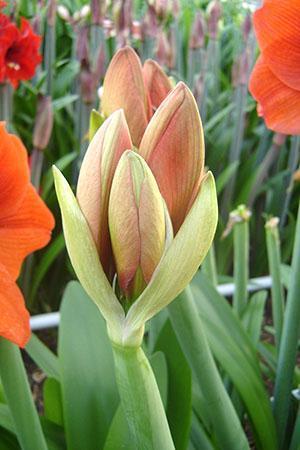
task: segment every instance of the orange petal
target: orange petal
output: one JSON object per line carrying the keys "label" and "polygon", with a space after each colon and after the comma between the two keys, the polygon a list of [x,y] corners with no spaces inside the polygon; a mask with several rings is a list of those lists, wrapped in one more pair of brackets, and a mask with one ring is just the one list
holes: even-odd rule
{"label": "orange petal", "polygon": [[139,151],[148,164],[155,177],[162,195],[166,201],[173,224],[174,232],[178,231],[198,191],[202,175],[204,162],[204,142],[202,126],[196,103],[192,94],[186,85],[181,82],[176,87],[168,96],[160,106],[149,123],[142,140]]}
{"label": "orange petal", "polygon": [[10,134],[6,131],[4,122],[0,122],[0,168],[1,172],[0,181],[0,220],[14,213],[18,208],[24,197],[29,181],[29,171],[27,159],[27,153],[20,139],[15,136]]}
{"label": "orange petal", "polygon": [[150,98],[151,105],[154,111],[156,110],[172,89],[172,85],[169,79],[162,69],[159,64],[152,60],[149,59],[144,62],[143,68],[143,74],[146,87],[147,87]]}
{"label": "orange petal", "polygon": [[7,270],[12,278],[16,279],[19,274],[21,264],[26,256],[36,250],[43,247],[49,242],[51,235],[51,231],[54,226],[54,220],[52,214],[40,198],[31,184],[28,184],[25,195],[16,212],[4,218],[0,218],[0,260]]}
{"label": "orange petal", "polygon": [[254,24],[256,33],[263,55],[265,61],[269,66],[272,72],[284,83],[294,89],[300,89],[300,15],[299,0],[278,1],[268,0],[254,13]]}
{"label": "orange petal", "polygon": [[98,130],[92,140],[85,155],[80,171],[77,188],[77,196],[79,204],[90,228],[97,247],[102,265],[105,272],[109,278],[113,275],[111,269],[112,253],[108,227],[108,204],[111,186],[114,174],[119,160],[124,151],[132,148],[132,144],[129,131],[124,114],[123,110],[118,110],[109,117]]}
{"label": "orange petal", "polygon": [[258,59],[251,75],[249,87],[250,92],[260,105],[260,111],[264,118],[268,127],[274,131],[286,134],[300,134],[300,92],[290,88],[279,80],[271,71],[262,56]]}
{"label": "orange petal", "polygon": [[134,145],[139,146],[140,142],[148,121],[148,101],[142,73],[142,69],[140,61],[133,49],[126,47],[119,50],[113,58],[108,68],[104,81],[101,105],[102,112],[107,116],[121,108],[124,110]]}
{"label": "orange petal", "polygon": [[24,347],[28,341],[30,336],[29,314],[25,307],[24,299],[20,290],[9,273],[1,263],[0,265],[0,336],[1,336],[11,341],[21,347]]}

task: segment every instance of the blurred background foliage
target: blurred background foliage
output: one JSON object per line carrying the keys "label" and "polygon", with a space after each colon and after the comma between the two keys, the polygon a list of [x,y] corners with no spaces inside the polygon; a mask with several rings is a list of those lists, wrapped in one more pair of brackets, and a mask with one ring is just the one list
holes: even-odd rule
{"label": "blurred background foliage", "polygon": [[[128,44],[133,46],[143,61],[149,57],[157,60],[175,81],[184,80],[194,92],[203,122],[206,146],[206,164],[216,176],[219,199],[220,219],[214,246],[215,259],[219,283],[232,279],[233,241],[229,213],[240,204],[248,205],[252,213],[250,224],[250,275],[254,277],[268,273],[264,224],[270,216],[279,216],[282,245],[282,261],[288,263],[291,257],[300,177],[299,166],[299,138],[275,134],[267,129],[257,113],[257,106],[247,90],[248,78],[257,54],[257,47],[252,27],[251,16],[259,2],[249,1],[160,0],[148,2],[137,0],[93,0],[89,3],[83,0],[39,1],[9,1],[4,11],[16,20],[23,16],[29,19],[36,33],[42,36],[43,63],[39,67],[33,80],[22,82],[14,92],[7,85],[5,95],[10,97],[12,104],[9,120],[11,129],[21,137],[31,156],[32,180],[57,219],[52,241],[47,248],[39,252],[26,262],[20,282],[32,312],[56,310],[67,281],[74,276],[65,250],[58,207],[53,185],[51,166],[56,163],[74,187],[80,162],[88,144],[87,135],[90,111],[100,108],[101,87],[106,69],[116,49]],[[51,135],[44,148],[36,148],[34,141],[36,123],[43,112],[45,98],[49,101],[53,116],[53,125],[45,123],[43,129],[51,128]]]}

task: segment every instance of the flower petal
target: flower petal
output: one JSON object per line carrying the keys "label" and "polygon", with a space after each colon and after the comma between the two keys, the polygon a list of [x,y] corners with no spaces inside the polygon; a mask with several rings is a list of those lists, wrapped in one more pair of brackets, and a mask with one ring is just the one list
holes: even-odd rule
{"label": "flower petal", "polygon": [[1,171],[0,182],[0,220],[4,219],[6,216],[11,215],[17,210],[25,195],[29,181],[29,170],[28,166],[27,153],[20,139],[6,131],[4,122],[0,122],[0,167]]}
{"label": "flower petal", "polygon": [[251,75],[249,86],[249,90],[259,104],[260,111],[264,118],[268,127],[274,131],[286,134],[300,134],[300,92],[290,88],[279,80],[272,72],[262,56],[258,60]]}
{"label": "flower petal", "polygon": [[284,83],[294,89],[300,89],[300,9],[298,0],[275,1],[271,0],[267,0],[254,14],[254,24],[256,33],[264,59],[269,66],[272,72]]}
{"label": "flower petal", "polygon": [[131,149],[132,143],[123,110],[118,110],[113,113],[103,124],[97,131],[88,148],[83,161],[80,171],[77,188],[77,198],[82,211],[88,223],[95,241],[104,271],[110,279],[113,275],[111,266],[112,258],[112,253],[108,227],[108,205],[111,186],[114,174],[118,163],[121,156],[125,150]]}
{"label": "flower petal", "polygon": [[15,283],[14,280],[1,263],[0,266],[0,336],[1,336],[11,341],[21,347],[25,346],[29,339],[30,335],[29,313],[26,309],[23,297],[21,291]]}
{"label": "flower petal", "polygon": [[0,218],[0,260],[7,270],[13,279],[17,278],[19,273],[21,264],[26,256],[36,250],[43,247],[49,242],[51,235],[51,231],[54,226],[54,219],[51,213],[44,203],[40,198],[31,184],[28,184],[25,195],[18,209],[10,216],[4,218]]}
{"label": "flower petal", "polygon": [[145,61],[143,68],[143,73],[145,84],[147,88],[150,98],[151,107],[153,108],[153,112],[157,109],[164,99],[165,99],[172,88],[171,82],[158,63],[150,59]]}
{"label": "flower petal", "polygon": [[180,229],[163,256],[152,277],[151,281],[136,301],[130,308],[124,324],[123,344],[129,339],[134,330],[138,330],[143,324],[171,302],[186,286],[191,280],[207,253],[209,249],[215,233],[218,217],[218,213],[217,198],[214,179],[210,171],[204,178],[199,192],[192,207]]}
{"label": "flower petal", "polygon": [[126,47],[119,50],[113,58],[108,68],[104,81],[101,105],[102,112],[107,116],[119,109],[123,107],[134,145],[139,146],[143,134],[148,122],[148,101],[145,87],[143,77],[141,64],[139,59],[135,52],[130,47]]}
{"label": "flower petal", "polygon": [[173,225],[175,234],[183,222],[198,191],[203,171],[204,159],[204,142],[202,126],[196,103],[192,94],[186,85],[180,82],[170,93],[155,113],[146,130],[141,143],[139,151],[146,161],[155,177],[162,195],[166,201]]}

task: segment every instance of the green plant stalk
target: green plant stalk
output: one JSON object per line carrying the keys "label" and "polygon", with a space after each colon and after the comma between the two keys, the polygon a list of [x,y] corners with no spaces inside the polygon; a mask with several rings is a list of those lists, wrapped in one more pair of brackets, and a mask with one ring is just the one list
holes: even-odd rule
{"label": "green plant stalk", "polygon": [[235,223],[233,229],[234,251],[234,280],[235,288],[233,300],[233,307],[239,317],[241,317],[247,305],[248,295],[247,286],[249,278],[249,225],[248,220],[243,220],[240,222]]}
{"label": "green plant stalk", "polygon": [[300,434],[300,406],[299,406],[294,426],[294,430],[292,436],[290,445],[289,450],[299,450]]}
{"label": "green plant stalk", "polygon": [[266,235],[267,249],[269,268],[272,279],[272,285],[271,289],[272,297],[272,308],[273,320],[275,331],[275,341],[277,349],[279,349],[282,331],[284,312],[284,290],[281,278],[281,272],[280,268],[281,264],[280,243],[277,224],[272,225],[270,220],[266,225]]}
{"label": "green plant stalk", "polygon": [[206,403],[207,413],[213,427],[213,431],[218,443],[218,448],[222,448],[222,450],[238,450],[249,449],[248,442],[239,420],[218,371],[209,346],[194,300],[190,287],[188,287],[168,306],[168,310],[172,325],[177,337],[201,390]]}
{"label": "green plant stalk", "polygon": [[293,378],[297,352],[299,334],[300,330],[300,279],[299,275],[300,271],[300,207],[299,205],[298,213],[294,246],[292,262],[292,270],[290,280],[290,284],[288,292],[282,332],[275,383],[274,402],[274,414],[280,445],[283,448],[291,399],[291,391],[293,384]]}
{"label": "green plant stalk", "polygon": [[6,400],[11,412],[12,417],[14,421],[17,437],[20,444],[23,450],[48,450],[42,430],[38,415],[35,407],[24,367],[19,348],[4,338],[0,338],[0,375],[4,390]]}
{"label": "green plant stalk", "polygon": [[[247,99],[247,85],[241,84],[236,88],[235,97],[234,127],[233,136],[229,156],[229,164],[231,164],[235,161],[239,161],[242,148],[244,131],[245,125],[245,111]],[[222,202],[222,214],[225,218],[232,203],[232,199],[234,191],[236,180],[236,172],[232,177],[230,181],[227,185],[225,190]]]}
{"label": "green plant stalk", "polygon": [[292,144],[289,156],[288,164],[289,174],[289,178],[287,182],[286,189],[286,193],[280,219],[280,227],[282,230],[285,224],[288,213],[289,205],[291,200],[293,189],[293,175],[297,168],[299,162],[300,148],[300,136],[293,136]]}
{"label": "green plant stalk", "polygon": [[216,264],[215,249],[213,243],[209,251],[202,264],[202,269],[205,274],[209,280],[210,280],[214,287],[218,286],[217,285],[217,271]]}
{"label": "green plant stalk", "polygon": [[141,348],[123,347],[112,344],[114,358],[115,364],[116,378],[123,408],[136,450],[175,450],[166,416],[156,381],[149,362]]}
{"label": "green plant stalk", "polygon": [[8,122],[6,126],[10,129],[10,125],[12,112],[12,96],[13,92],[11,86],[7,83],[0,83],[0,120]]}

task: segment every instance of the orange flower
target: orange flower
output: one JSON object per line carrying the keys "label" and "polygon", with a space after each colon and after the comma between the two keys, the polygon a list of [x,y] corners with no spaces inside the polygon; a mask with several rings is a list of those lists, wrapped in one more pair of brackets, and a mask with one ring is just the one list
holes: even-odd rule
{"label": "orange flower", "polygon": [[104,81],[101,108],[104,115],[108,116],[118,109],[124,109],[124,110],[134,146],[139,146],[143,135],[148,123],[156,109],[168,94],[172,87],[170,80],[157,63],[151,60],[147,60],[142,68],[139,58],[133,49],[128,46],[119,50],[113,58],[108,68]]}
{"label": "orange flower", "polygon": [[7,133],[3,121],[0,125],[0,248],[0,335],[22,347],[26,345],[30,335],[29,314],[25,307],[23,296],[15,282],[18,277],[23,260],[30,253],[46,245],[49,241],[54,224],[53,216],[37,194],[30,182],[26,150],[21,142],[17,137]]}
{"label": "orange flower", "polygon": [[250,81],[249,88],[252,95],[259,103],[259,110],[269,128],[275,131],[287,134],[300,134],[300,128],[300,15],[299,0],[265,0],[262,7],[254,13],[254,25],[261,52],[260,56],[253,70]]}

